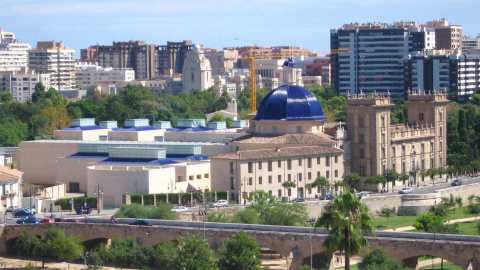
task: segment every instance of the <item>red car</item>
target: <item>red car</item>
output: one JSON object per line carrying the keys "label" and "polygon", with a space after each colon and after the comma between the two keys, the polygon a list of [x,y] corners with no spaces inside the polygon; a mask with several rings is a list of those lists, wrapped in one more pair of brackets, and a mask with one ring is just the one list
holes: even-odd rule
{"label": "red car", "polygon": [[40,223],[55,223],[55,220],[50,218],[45,218],[41,220],[40,219]]}

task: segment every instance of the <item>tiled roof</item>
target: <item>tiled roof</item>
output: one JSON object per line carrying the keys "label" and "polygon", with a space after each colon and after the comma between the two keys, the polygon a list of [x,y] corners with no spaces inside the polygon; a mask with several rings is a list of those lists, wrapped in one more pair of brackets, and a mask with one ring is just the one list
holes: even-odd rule
{"label": "tiled roof", "polygon": [[289,147],[273,149],[250,150],[246,151],[239,151],[236,153],[231,153],[219,155],[210,158],[211,160],[216,159],[248,160],[255,159],[260,159],[282,157],[291,157],[313,155],[323,154],[330,153],[343,153],[343,151],[339,149],[333,147],[327,146],[303,146],[301,147]]}
{"label": "tiled roof", "polygon": [[11,181],[18,180],[20,179],[23,173],[23,172],[14,169],[10,169],[9,167],[4,166],[0,166],[0,182],[7,182]]}
{"label": "tiled roof", "polygon": [[309,144],[329,146],[333,146],[334,142],[331,140],[322,136],[311,133],[307,133],[303,134],[294,134],[272,135],[260,135],[250,134],[232,141],[238,143],[267,144]]}

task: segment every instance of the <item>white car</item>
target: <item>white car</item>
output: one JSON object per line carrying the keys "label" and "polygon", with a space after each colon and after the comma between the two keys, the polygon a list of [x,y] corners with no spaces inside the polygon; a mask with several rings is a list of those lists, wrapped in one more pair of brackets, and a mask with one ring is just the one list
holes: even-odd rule
{"label": "white car", "polygon": [[179,212],[188,211],[189,209],[187,207],[183,206],[177,206],[172,209],[170,210],[174,212]]}
{"label": "white car", "polygon": [[357,193],[357,198],[360,198],[358,199],[363,198],[369,198],[370,196],[370,194],[368,193],[359,193],[358,195]]}
{"label": "white car", "polygon": [[399,194],[407,194],[412,193],[413,189],[412,191],[412,188],[408,187],[404,187],[406,188],[401,188],[403,189],[399,190]]}
{"label": "white car", "polygon": [[228,202],[225,200],[219,200],[215,201],[216,202],[210,204],[210,207],[226,207],[228,206]]}

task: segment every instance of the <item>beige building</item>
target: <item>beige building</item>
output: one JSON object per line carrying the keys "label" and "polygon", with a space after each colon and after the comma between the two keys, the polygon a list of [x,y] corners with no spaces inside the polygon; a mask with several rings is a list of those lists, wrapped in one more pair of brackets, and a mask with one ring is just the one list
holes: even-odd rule
{"label": "beige building", "polygon": [[[232,199],[244,200],[244,192],[251,192],[255,190],[262,190],[279,197],[304,197],[311,198],[333,192],[333,189],[321,190],[307,190],[307,185],[313,182],[318,177],[322,176],[327,178],[332,186],[337,181],[341,181],[344,174],[344,145],[345,141],[343,133],[335,136],[325,133],[324,125],[326,120],[320,104],[313,94],[303,87],[292,85],[284,85],[272,91],[264,98],[255,115],[252,114],[249,126],[251,134],[230,141],[232,153],[211,157],[212,177],[212,190],[229,190]],[[295,182],[296,188],[287,190],[282,185],[285,181]]]}
{"label": "beige building", "polygon": [[7,72],[11,72],[20,71],[22,68],[26,68],[28,64],[28,51],[32,47],[27,43],[22,43],[15,39],[15,34],[12,32],[6,32],[0,28],[0,73]]}
{"label": "beige building", "polygon": [[210,61],[205,55],[203,51],[199,45],[194,45],[192,50],[187,53],[183,67],[182,73],[183,79],[183,86],[184,92],[189,93],[196,89],[203,91],[213,86],[213,82],[212,69],[210,65]]}
{"label": "beige building", "polygon": [[77,90],[88,91],[91,86],[97,86],[97,91],[98,89],[101,93],[112,94],[117,94],[123,86],[135,80],[135,71],[130,68],[105,68],[95,65],[86,65],[85,63],[81,63],[77,62],[75,66],[75,77]]}
{"label": "beige building", "polygon": [[35,87],[38,82],[42,82],[42,83],[47,91],[50,87],[50,74],[38,74],[31,70],[23,66],[20,71],[7,72],[0,74],[0,92],[8,92],[12,94],[13,99],[18,101],[23,102],[30,99],[32,94],[35,90]]}
{"label": "beige building", "polygon": [[47,41],[42,42],[37,42],[37,48],[33,49],[29,51],[29,63],[28,65],[29,69],[33,70],[37,73],[42,74],[50,74],[50,81],[51,87],[55,88],[58,91],[70,91],[75,89],[75,73],[74,50],[64,46],[63,42]]}
{"label": "beige building", "polygon": [[408,108],[408,123],[391,125],[390,120],[391,110],[393,106],[389,96],[379,95],[375,93],[369,97],[362,93],[348,98],[346,107],[347,115],[346,123],[351,143],[351,150],[352,158],[351,171],[363,176],[374,176],[382,173],[389,169],[394,169],[399,173],[411,174],[413,183],[418,185],[418,180],[414,177],[418,172],[446,166],[447,157],[446,146],[446,113],[446,106],[449,101],[445,93],[441,91],[432,93],[410,92],[406,104]]}
{"label": "beige building", "polygon": [[10,206],[22,206],[21,201],[23,196],[22,183],[23,183],[22,178],[22,172],[17,170],[11,169],[8,167],[0,166],[0,192],[1,200],[0,211],[6,211],[6,208]]}

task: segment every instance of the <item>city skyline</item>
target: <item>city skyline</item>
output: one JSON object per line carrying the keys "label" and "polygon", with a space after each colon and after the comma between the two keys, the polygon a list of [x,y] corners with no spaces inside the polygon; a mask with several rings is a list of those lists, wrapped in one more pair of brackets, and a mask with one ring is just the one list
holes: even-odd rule
{"label": "city skyline", "polygon": [[462,26],[464,35],[475,37],[480,30],[480,22],[474,20],[475,16],[474,12],[480,8],[480,3],[471,0],[437,1],[433,6],[430,1],[392,1],[388,3],[376,0],[360,1],[345,0],[341,1],[289,1],[285,0],[263,1],[244,1],[234,4],[216,0],[198,2],[186,1],[139,1],[111,0],[99,1],[90,0],[80,1],[38,0],[5,0],[0,5],[3,11],[0,28],[9,32],[14,32],[20,41],[30,43],[31,47],[36,47],[36,42],[50,40],[63,41],[66,46],[75,50],[75,57],[79,58],[80,50],[96,44],[109,45],[114,41],[143,40],[150,44],[162,45],[169,41],[191,40],[206,47],[217,48],[232,46],[247,46],[255,43],[259,46],[295,46],[320,52],[324,52],[330,49],[329,33],[331,28],[338,28],[349,23],[379,22],[386,23],[403,20],[423,23],[444,18],[453,24]]}

